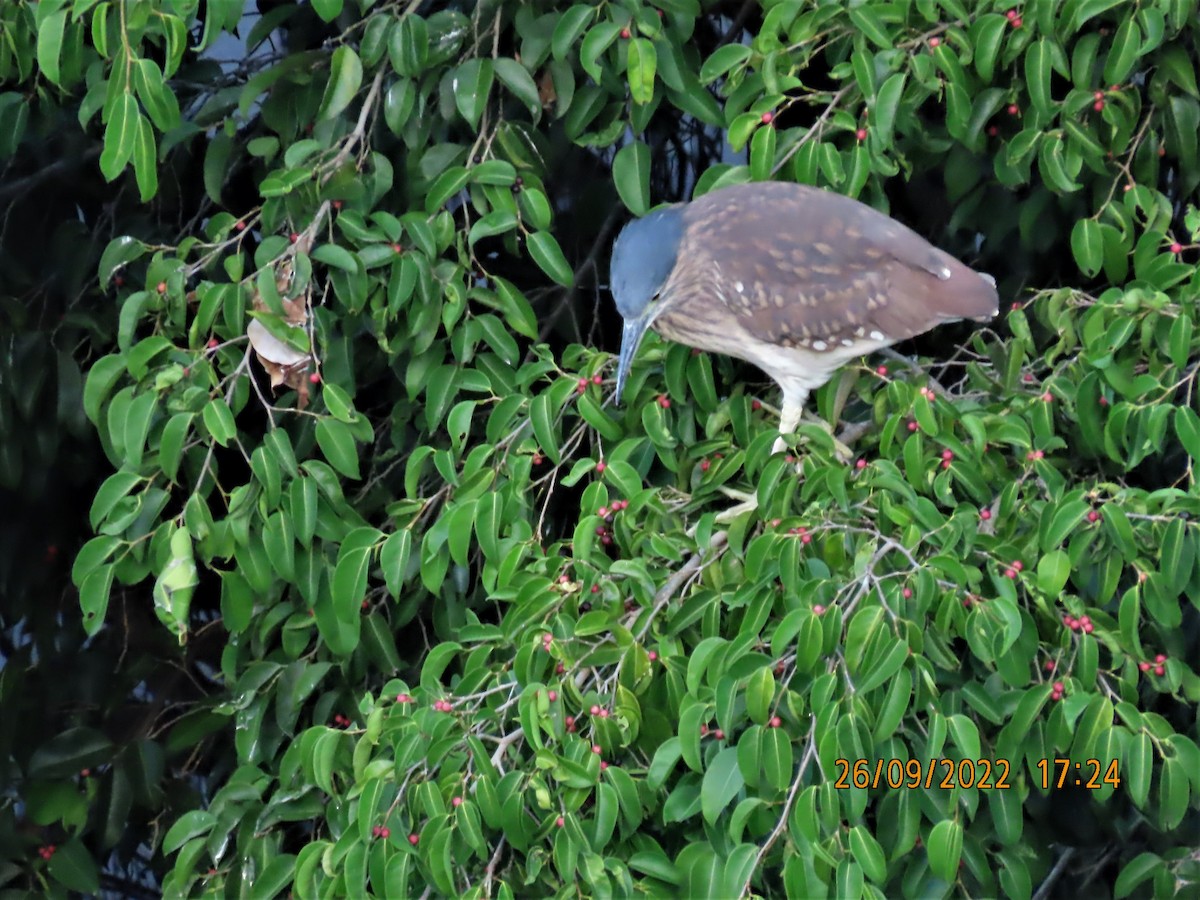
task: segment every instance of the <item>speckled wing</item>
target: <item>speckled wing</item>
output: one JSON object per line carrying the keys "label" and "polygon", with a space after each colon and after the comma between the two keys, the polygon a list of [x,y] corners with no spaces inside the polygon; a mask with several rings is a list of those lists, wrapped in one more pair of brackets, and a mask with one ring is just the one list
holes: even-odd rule
{"label": "speckled wing", "polygon": [[850,341],[885,338],[889,344],[921,333],[946,320],[989,317],[997,311],[997,293],[989,281],[896,221],[850,198],[807,186],[779,183],[758,183],[715,191],[688,204],[681,258],[710,279],[709,287],[729,308],[751,337],[777,344],[802,347],[819,352],[847,346]]}

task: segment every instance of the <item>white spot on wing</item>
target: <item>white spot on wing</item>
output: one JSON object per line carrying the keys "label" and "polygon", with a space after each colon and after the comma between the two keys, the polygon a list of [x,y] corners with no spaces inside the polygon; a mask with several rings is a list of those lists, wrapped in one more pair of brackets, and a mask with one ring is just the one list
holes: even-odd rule
{"label": "white spot on wing", "polygon": [[814,350],[823,351],[827,349],[827,345],[825,341],[821,340],[818,340],[813,342],[812,346]]}
{"label": "white spot on wing", "polygon": [[884,340],[884,336],[883,333],[877,330],[873,330],[870,334],[871,339],[878,341]]}
{"label": "white spot on wing", "polygon": [[948,280],[951,276],[951,270],[946,267],[942,267],[937,274],[940,280]]}
{"label": "white spot on wing", "polygon": [[739,293],[744,293],[744,286],[742,282],[736,281],[734,286],[736,291]]}
{"label": "white spot on wing", "polygon": [[853,346],[853,341],[848,338],[844,338],[841,340],[841,344],[846,347]]}

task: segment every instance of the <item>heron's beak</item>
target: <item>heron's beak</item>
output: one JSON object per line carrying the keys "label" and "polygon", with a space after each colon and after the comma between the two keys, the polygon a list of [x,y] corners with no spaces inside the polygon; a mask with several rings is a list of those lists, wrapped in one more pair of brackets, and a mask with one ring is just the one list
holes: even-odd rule
{"label": "heron's beak", "polygon": [[647,328],[649,323],[650,315],[642,316],[625,320],[618,364],[617,381],[614,399],[619,403],[634,357]]}

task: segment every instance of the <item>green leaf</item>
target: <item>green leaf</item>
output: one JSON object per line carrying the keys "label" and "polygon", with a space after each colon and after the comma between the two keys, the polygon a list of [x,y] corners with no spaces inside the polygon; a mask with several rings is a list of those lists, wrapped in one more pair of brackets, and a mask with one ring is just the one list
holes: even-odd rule
{"label": "green leaf", "polygon": [[736,747],[727,747],[714,756],[704,773],[701,789],[701,809],[705,821],[712,824],[726,807],[742,789],[745,783],[738,765]]}
{"label": "green leaf", "polygon": [[42,73],[51,83],[61,87],[60,59],[62,50],[64,31],[68,12],[63,8],[41,19],[38,24],[36,46],[37,61]]}
{"label": "green leaf", "polygon": [[495,75],[516,98],[524,104],[536,122],[540,117],[542,110],[541,100],[537,86],[532,77],[522,64],[511,58],[501,57],[494,60]]}
{"label": "green leaf", "polygon": [[1163,869],[1163,860],[1155,854],[1150,852],[1143,852],[1126,864],[1117,877],[1113,886],[1113,897],[1117,899],[1126,897],[1133,893],[1137,887]]}
{"label": "green leaf", "polygon": [[318,115],[319,120],[333,119],[342,113],[353,100],[362,84],[363,69],[361,61],[353,49],[343,44],[334,51],[331,63],[330,76]]}
{"label": "green leaf", "polygon": [[343,4],[343,0],[312,0],[312,6],[314,10],[323,21],[327,22],[331,22],[342,12]]}
{"label": "green leaf", "polygon": [[99,163],[102,174],[109,181],[114,180],[123,170],[132,157],[137,140],[139,124],[141,117],[136,101],[130,93],[124,91],[114,103],[111,113],[105,128],[103,147]]}
{"label": "green leaf", "polygon": [[651,154],[648,145],[641,141],[636,140],[621,148],[615,156],[612,167],[613,178],[618,194],[628,209],[637,216],[643,216],[648,212],[650,195],[650,174]]}
{"label": "green leaf", "polygon": [[323,418],[318,421],[316,428],[317,442],[324,456],[333,467],[347,477],[357,479],[361,478],[357,451],[353,435],[349,425],[331,418]]}
{"label": "green leaf", "polygon": [[205,426],[214,440],[221,446],[227,446],[236,438],[237,432],[232,412],[224,399],[218,397],[211,400],[203,407],[202,416]]}
{"label": "green leaf", "polygon": [[948,883],[954,883],[958,873],[958,867],[962,852],[963,838],[962,826],[955,820],[946,819],[937,823],[930,832],[926,845],[930,868],[937,877]]}
{"label": "green leaf", "polygon": [[1025,69],[1026,83],[1033,107],[1042,115],[1049,116],[1052,111],[1052,99],[1050,91],[1051,74],[1051,48],[1049,39],[1043,37],[1037,40],[1025,53]]}
{"label": "green leaf", "polygon": [[882,21],[872,6],[864,4],[856,7],[851,7],[846,11],[855,29],[877,45],[881,49],[891,51],[895,42],[883,26]]}
{"label": "green leaf", "polygon": [[885,883],[887,874],[886,858],[883,850],[873,834],[863,825],[856,825],[850,830],[849,843],[851,852],[868,879],[879,884]]}
{"label": "green leaf", "polygon": [[1072,229],[1070,240],[1071,248],[1076,262],[1081,271],[1090,278],[1098,274],[1103,264],[1104,254],[1103,237],[1100,225],[1095,219],[1078,219]]}
{"label": "green leaf", "polygon": [[597,9],[591,5],[579,3],[573,6],[560,16],[553,33],[551,40],[552,53],[555,60],[564,60],[595,15]]}
{"label": "green leaf", "polygon": [[185,813],[176,820],[164,837],[162,847],[163,852],[168,854],[173,853],[189,840],[208,834],[216,823],[217,819],[213,814],[205,810],[192,810]]}
{"label": "green leaf", "polygon": [[141,201],[146,202],[153,198],[157,192],[158,185],[157,172],[157,148],[153,129],[147,119],[139,116],[137,136],[133,156],[134,171]]}
{"label": "green leaf", "polygon": [[700,70],[699,76],[701,83],[706,85],[714,81],[727,73],[735,67],[747,61],[753,53],[751,47],[741,43],[730,43],[718,49],[706,59]]}
{"label": "green leaf", "polygon": [[655,78],[657,69],[657,52],[652,42],[641,37],[629,41],[627,65],[627,77],[633,102],[639,104],[647,104],[653,99]]}
{"label": "green leaf", "polygon": [[1142,34],[1134,15],[1126,15],[1117,30],[1108,54],[1104,70],[1104,81],[1109,84],[1121,85],[1128,77],[1140,54],[1142,42]]}
{"label": "green leaf", "polygon": [[494,67],[491,59],[473,58],[458,66],[454,73],[453,80],[455,102],[458,110],[463,117],[473,128],[478,126],[487,102],[494,79]]}
{"label": "green leaf", "polygon": [[574,275],[554,236],[545,230],[528,234],[527,246],[531,256],[542,271],[559,284],[569,288],[574,282]]}
{"label": "green leaf", "polygon": [[896,116],[906,83],[907,73],[901,72],[890,75],[880,87],[875,104],[868,111],[868,120],[872,126],[872,133],[883,148],[890,148],[892,144]]}

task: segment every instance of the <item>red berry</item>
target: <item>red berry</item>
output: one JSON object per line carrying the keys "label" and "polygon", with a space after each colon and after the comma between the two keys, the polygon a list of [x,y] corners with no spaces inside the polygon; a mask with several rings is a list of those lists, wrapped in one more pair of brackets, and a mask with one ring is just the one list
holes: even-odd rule
{"label": "red berry", "polygon": [[774,117],[773,111],[768,111],[761,114],[761,122],[766,125],[772,124]]}
{"label": "red berry", "polygon": [[380,828],[379,836],[384,839],[388,839],[390,836],[390,829],[385,826]]}
{"label": "red berry", "polygon": [[1105,396],[1100,396],[1098,400],[1098,404],[1103,407],[1108,405],[1109,401]]}
{"label": "red berry", "polygon": [[344,204],[342,200],[332,200],[332,205],[335,210],[341,210]]}
{"label": "red berry", "polygon": [[246,228],[246,222],[239,220],[235,224],[235,229],[240,232]]}
{"label": "red berry", "polygon": [[407,703],[412,702],[413,698],[409,694],[405,693],[397,694],[396,702],[401,703]]}
{"label": "red berry", "polygon": [[855,465],[857,469],[862,469],[866,468],[868,464],[865,459],[860,458],[856,461]]}
{"label": "red berry", "polygon": [[929,41],[929,46],[932,48],[936,48],[941,44],[940,38],[936,37],[932,37]]}
{"label": "red berry", "polygon": [[597,744],[592,746],[592,753],[599,755],[602,751],[601,746]]}
{"label": "red berry", "polygon": [[1154,669],[1155,674],[1158,676],[1163,676],[1165,673],[1165,667],[1161,665],[1157,665]]}
{"label": "red berry", "polygon": [[990,509],[984,509],[980,511],[979,515],[982,520],[990,520],[992,515]]}
{"label": "red berry", "polygon": [[907,423],[907,427],[910,432],[916,432],[918,429],[918,424],[914,421],[910,421]]}
{"label": "red berry", "polygon": [[812,607],[814,615],[821,616],[826,610],[826,606],[819,604],[817,604]]}
{"label": "red berry", "polygon": [[210,338],[205,346],[209,349],[215,349],[218,345],[218,340],[215,338]]}
{"label": "red berry", "polygon": [[317,384],[321,382],[321,378],[320,373],[314,372],[309,375],[309,381],[313,384]]}
{"label": "red berry", "polygon": [[913,595],[911,588],[905,587],[902,591],[902,597],[905,599],[910,599]]}
{"label": "red berry", "polygon": [[660,395],[657,400],[658,404],[665,409],[670,408],[671,402],[669,398],[665,395]]}
{"label": "red berry", "polygon": [[532,464],[536,466],[541,465],[544,460],[543,455],[539,452],[535,452],[531,458]]}
{"label": "red berry", "polygon": [[299,240],[299,234],[294,232],[289,235],[289,241],[294,244]]}
{"label": "red berry", "polygon": [[1091,634],[1095,630],[1095,626],[1090,622],[1083,622],[1082,625],[1082,630],[1087,634]]}
{"label": "red berry", "polygon": [[607,769],[609,765],[607,761],[601,760],[600,765],[601,772]]}
{"label": "red berry", "polygon": [[408,841],[411,845],[416,846],[419,841],[419,836],[415,833],[413,833],[408,836]]}
{"label": "red berry", "polygon": [[602,460],[601,460],[596,463],[595,468],[596,472],[601,474],[607,469],[607,464]]}
{"label": "red berry", "polygon": [[945,461],[949,461],[953,459],[954,455],[953,451],[949,449],[945,449],[942,453],[942,459]]}
{"label": "red berry", "polygon": [[404,248],[401,244],[397,243],[393,243],[391,246],[392,251],[397,254],[401,254]]}
{"label": "red berry", "polygon": [[556,701],[558,696],[556,690],[549,690],[547,695],[549,700],[552,702]]}
{"label": "red berry", "polygon": [[570,727],[574,726],[576,720],[574,716],[567,715],[564,721],[567,726]]}
{"label": "red berry", "polygon": [[881,365],[876,368],[876,373],[881,376],[885,376],[888,374],[888,370],[885,365]]}
{"label": "red berry", "polygon": [[855,134],[857,141],[861,142],[867,139],[868,134],[867,129],[863,128],[859,128]]}
{"label": "red berry", "polygon": [[1015,104],[1009,104],[1007,108],[1007,113],[1011,116],[1016,116],[1020,114],[1020,109],[1018,105],[1014,103]]}
{"label": "red berry", "polygon": [[1052,687],[1055,692],[1062,693],[1064,692],[1064,684],[1060,681],[1055,681]]}
{"label": "red berry", "polygon": [[565,820],[563,816],[556,817],[555,823],[556,827],[561,828],[565,826]]}
{"label": "red berry", "polygon": [[714,738],[718,740],[722,740],[725,738],[725,734],[722,729],[718,728],[713,733]]}
{"label": "red berry", "polygon": [[1011,21],[1018,16],[1016,9],[1011,9],[1006,12],[1006,17]]}
{"label": "red berry", "polygon": [[1054,671],[1056,667],[1055,661],[1051,660],[1047,660],[1044,665],[1045,671],[1050,672]]}
{"label": "red berry", "polygon": [[989,125],[987,129],[987,134],[992,137],[998,136],[999,131],[998,127],[995,125]]}
{"label": "red berry", "polygon": [[761,402],[756,399],[751,401],[751,407],[752,411],[757,411],[761,410],[762,406]]}
{"label": "red berry", "polygon": [[607,708],[601,707],[599,714],[600,718],[608,718],[610,714]]}
{"label": "red berry", "polygon": [[596,515],[599,517],[604,518],[608,517],[609,513],[609,508],[602,506],[597,509]]}
{"label": "red berry", "polygon": [[1018,29],[1022,27],[1022,21],[1021,17],[1017,16],[1011,20],[1013,27]]}
{"label": "red berry", "polygon": [[1170,245],[1170,253],[1177,255],[1181,253],[1183,249],[1183,247],[1179,242],[1175,242]]}
{"label": "red berry", "polygon": [[1094,100],[1103,100],[1104,96],[1103,91],[1098,90],[1093,93]]}
{"label": "red berry", "polygon": [[592,705],[589,711],[592,716],[598,716],[600,712],[600,707],[597,705]]}
{"label": "red berry", "polygon": [[655,662],[658,658],[658,653],[654,650],[650,650],[647,655],[650,662]]}
{"label": "red berry", "polygon": [[1103,100],[1096,100],[1093,104],[1093,109],[1096,111],[1103,111],[1105,104]]}
{"label": "red berry", "polygon": [[167,291],[167,286],[165,282],[160,281],[156,286],[156,290],[159,294],[163,294]]}
{"label": "red berry", "polygon": [[1022,571],[1024,567],[1022,561],[1017,560],[1012,563],[1012,567],[1018,572]]}
{"label": "red berry", "polygon": [[700,469],[706,472],[710,469],[711,465],[710,461],[706,458],[701,460],[700,465]]}
{"label": "red berry", "polygon": [[1087,518],[1088,522],[1093,523],[1099,520],[1100,516],[1099,513],[1094,510],[1090,510],[1087,514]]}
{"label": "red berry", "polygon": [[1011,579],[1015,579],[1018,574],[1015,569],[1011,568],[1007,568],[1004,573],[1004,577]]}
{"label": "red berry", "polygon": [[782,722],[781,718],[778,716],[773,716],[769,721],[768,725],[772,728],[778,728],[781,726]]}
{"label": "red berry", "polygon": [[1155,663],[1159,664],[1164,663],[1167,659],[1167,655],[1159,653],[1155,657]]}
{"label": "red berry", "polygon": [[631,32],[629,28],[623,28],[620,33],[620,37],[623,39],[629,39],[631,36]]}
{"label": "red berry", "polygon": [[592,383],[595,385],[601,385],[603,380],[602,376],[599,374],[595,374],[592,378]]}
{"label": "red berry", "polygon": [[561,675],[565,673],[565,668],[564,663],[560,662],[556,664],[556,674]]}
{"label": "red berry", "polygon": [[452,806],[458,808],[463,802],[463,798],[460,796],[456,796],[452,798]]}
{"label": "red berry", "polygon": [[1043,401],[1048,403],[1053,401],[1053,394],[1047,391],[1040,396]]}

